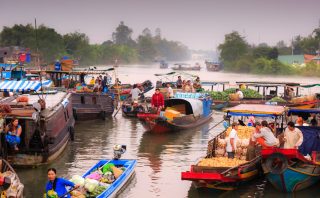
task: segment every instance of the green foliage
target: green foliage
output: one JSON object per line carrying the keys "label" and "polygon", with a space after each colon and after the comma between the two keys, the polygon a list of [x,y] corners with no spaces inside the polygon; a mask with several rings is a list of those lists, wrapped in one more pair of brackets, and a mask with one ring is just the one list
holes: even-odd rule
{"label": "green foliage", "polygon": [[283,103],[287,102],[287,101],[277,96],[268,101],[269,102],[276,102]]}
{"label": "green foliage", "polygon": [[227,61],[232,62],[238,59],[242,56],[246,54],[248,50],[248,45],[244,38],[238,32],[234,31],[232,33],[225,35],[225,39],[224,43],[219,45],[218,49],[220,50],[220,57],[222,61]]}
{"label": "green foliage", "polygon": [[307,65],[298,69],[300,74],[307,76],[318,76],[319,78],[320,74],[320,64],[319,66],[316,62],[312,61],[312,62],[305,64]]}
{"label": "green foliage", "polygon": [[[236,89],[234,88],[230,88],[223,91],[211,91],[207,92],[211,97],[214,100],[219,100],[228,101],[229,99],[229,94],[232,94],[236,92]],[[244,98],[260,98],[263,96],[256,91],[252,89],[242,89],[241,91],[243,92],[244,96]]]}
{"label": "green foliage", "polygon": [[25,25],[15,25],[12,27],[4,27],[0,34],[0,46],[17,46],[30,48],[33,53],[39,51],[43,63],[50,63],[62,56],[67,55],[74,59],[78,59],[81,65],[98,64],[113,64],[116,59],[121,63],[153,62],[158,57],[163,58],[169,61],[180,61],[190,58],[190,51],[186,46],[178,42],[165,40],[167,39],[161,37],[161,30],[157,27],[154,38],[149,28],[145,28],[142,33],[135,42],[131,37],[133,32],[132,29],[125,25],[124,22],[120,22],[120,23],[112,35],[113,41],[109,40],[100,45],[98,44],[90,44],[88,36],[83,33],[75,32],[62,35],[58,33],[53,29],[42,25],[36,30],[31,24]]}

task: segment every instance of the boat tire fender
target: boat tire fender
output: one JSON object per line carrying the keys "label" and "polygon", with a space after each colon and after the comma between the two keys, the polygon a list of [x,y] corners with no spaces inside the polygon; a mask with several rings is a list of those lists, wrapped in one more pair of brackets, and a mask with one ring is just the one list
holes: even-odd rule
{"label": "boat tire fender", "polygon": [[74,127],[70,126],[69,128],[69,132],[71,141],[74,141]]}
{"label": "boat tire fender", "polygon": [[283,154],[279,153],[273,153],[273,154],[269,156],[266,160],[266,166],[265,166],[268,171],[269,172],[273,174],[281,174],[287,169],[288,165],[288,161],[286,157]]}

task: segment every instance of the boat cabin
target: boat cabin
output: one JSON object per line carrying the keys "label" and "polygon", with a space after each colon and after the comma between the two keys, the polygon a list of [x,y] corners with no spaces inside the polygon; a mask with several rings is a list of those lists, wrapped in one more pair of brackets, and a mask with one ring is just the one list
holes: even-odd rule
{"label": "boat cabin", "polygon": [[13,80],[11,79],[22,80],[24,78],[26,73],[23,66],[19,66],[18,64],[12,64],[0,63],[1,71],[1,79],[4,80]]}

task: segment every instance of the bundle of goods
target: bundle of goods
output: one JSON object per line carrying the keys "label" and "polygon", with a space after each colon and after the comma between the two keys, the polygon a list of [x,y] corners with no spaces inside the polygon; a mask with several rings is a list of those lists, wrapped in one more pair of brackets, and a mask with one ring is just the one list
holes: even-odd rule
{"label": "bundle of goods", "polygon": [[28,96],[22,95],[20,97],[19,95],[16,99],[17,102],[24,102],[28,103],[29,101],[29,100]]}
{"label": "bundle of goods", "polygon": [[[228,101],[229,99],[232,100],[239,100],[239,98],[235,95],[236,89],[234,88],[229,88],[224,91],[220,92],[221,91],[215,91],[207,92],[209,93],[213,100],[219,100]],[[252,89],[241,89],[242,92],[244,96],[244,98],[262,98],[262,95],[258,92]]]}
{"label": "bundle of goods", "polygon": [[212,158],[207,158],[201,159],[197,165],[197,166],[212,167],[232,167],[239,166],[239,165],[247,163],[247,161],[245,160],[235,159],[237,158],[232,159],[225,157],[216,157]]}
{"label": "bundle of goods", "polygon": [[239,101],[240,99],[239,95],[235,93],[231,94],[229,94],[229,97],[231,101]]}
{"label": "bundle of goods", "polygon": [[93,171],[88,175],[84,178],[80,176],[76,175],[74,175],[70,181],[80,186],[80,188],[76,190],[72,191],[71,196],[72,194],[72,198],[83,198],[88,197],[92,198],[96,197],[106,190],[123,172],[125,169],[124,167],[118,168],[113,164],[109,163],[98,169]]}
{"label": "bundle of goods", "polygon": [[[246,159],[247,149],[248,146],[250,141],[250,138],[255,129],[254,127],[242,126],[238,126],[237,134],[238,138],[236,145],[235,158],[239,159],[244,160]],[[227,141],[229,141],[229,137],[228,137],[232,129],[233,128],[229,127],[226,132],[226,137],[225,139],[219,138],[217,140],[217,144],[215,152],[215,156],[218,157],[220,157],[227,156],[226,149]]]}
{"label": "bundle of goods", "polygon": [[19,198],[23,197],[23,191],[24,185],[21,183],[20,183],[19,179],[18,179],[16,174],[10,171],[5,171],[7,172],[0,173],[1,178],[2,177],[5,177],[10,178],[11,183],[10,187],[6,190],[3,190],[1,193],[1,198],[13,197],[14,198]]}
{"label": "bundle of goods", "polygon": [[11,105],[5,104],[0,104],[0,112],[3,113],[11,113],[12,111],[11,107],[9,106]]}
{"label": "bundle of goods", "polygon": [[177,117],[181,117],[181,113],[172,109],[166,109],[164,113],[164,116],[167,120],[171,121],[175,118]]}
{"label": "bundle of goods", "polygon": [[268,102],[272,102],[283,103],[287,102],[287,101],[277,96],[275,97],[268,101]]}

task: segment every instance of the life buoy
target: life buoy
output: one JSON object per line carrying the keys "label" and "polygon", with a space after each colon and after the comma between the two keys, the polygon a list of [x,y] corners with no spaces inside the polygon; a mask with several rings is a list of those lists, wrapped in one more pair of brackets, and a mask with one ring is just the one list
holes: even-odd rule
{"label": "life buoy", "polygon": [[281,174],[287,169],[288,165],[288,161],[286,157],[283,154],[279,153],[274,153],[271,155],[266,159],[265,166],[268,172],[272,173],[273,174]]}
{"label": "life buoy", "polygon": [[74,141],[74,127],[70,126],[69,129],[69,133],[71,141]]}

